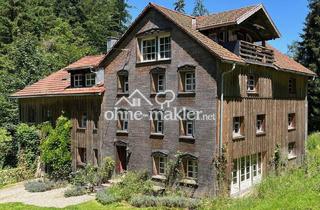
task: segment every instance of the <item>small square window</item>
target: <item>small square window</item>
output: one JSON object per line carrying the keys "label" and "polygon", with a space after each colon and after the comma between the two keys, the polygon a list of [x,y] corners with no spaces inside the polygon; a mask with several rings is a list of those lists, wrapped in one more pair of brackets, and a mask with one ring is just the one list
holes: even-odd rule
{"label": "small square window", "polygon": [[292,113],[288,114],[288,130],[294,130],[295,129],[296,121],[295,117],[295,113]]}
{"label": "small square window", "polygon": [[95,73],[90,73],[85,75],[86,81],[86,87],[91,87],[95,85],[95,80],[96,76]]}
{"label": "small square window", "polygon": [[77,74],[73,75],[73,87],[77,88],[79,87],[83,87],[83,75],[81,74]]}

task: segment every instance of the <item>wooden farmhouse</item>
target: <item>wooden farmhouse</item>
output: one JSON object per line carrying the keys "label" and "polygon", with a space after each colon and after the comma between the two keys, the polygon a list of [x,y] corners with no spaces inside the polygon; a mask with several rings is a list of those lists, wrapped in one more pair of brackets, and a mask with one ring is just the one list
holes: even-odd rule
{"label": "wooden farmhouse", "polygon": [[[116,162],[115,175],[130,170],[147,170],[154,180],[161,182],[167,179],[168,163],[179,158],[180,184],[194,192],[194,196],[217,195],[217,169],[214,162],[222,154],[226,159],[225,180],[228,180],[228,188],[232,196],[241,194],[257,183],[273,169],[272,162],[277,148],[289,164],[299,164],[304,157],[307,132],[307,83],[315,74],[268,44],[267,41],[279,38],[280,33],[263,5],[257,5],[205,16],[195,17],[187,15],[150,3],[135,20],[126,32],[105,55],[87,56],[12,95],[19,103],[21,121],[31,123],[53,122],[63,113],[72,120],[71,142],[73,159],[72,164],[74,170],[87,164],[100,165],[103,158],[110,155]],[[168,120],[153,116],[138,121],[130,119],[107,120],[105,114],[114,110],[120,110],[124,113],[137,110],[165,112],[173,107],[185,110],[184,115],[199,109],[206,116],[213,115],[215,119],[207,120],[188,119]],[[164,101],[170,101],[170,108],[159,103],[159,98]],[[171,100],[173,92],[175,99]]]}

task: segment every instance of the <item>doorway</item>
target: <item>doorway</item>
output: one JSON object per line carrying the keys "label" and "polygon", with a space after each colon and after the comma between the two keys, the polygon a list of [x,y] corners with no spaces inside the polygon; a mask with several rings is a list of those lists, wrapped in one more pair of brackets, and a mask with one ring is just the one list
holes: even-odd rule
{"label": "doorway", "polygon": [[122,146],[116,146],[116,154],[117,156],[116,161],[117,159],[116,166],[116,173],[122,173],[126,171],[127,169],[127,148],[128,147],[120,145]]}

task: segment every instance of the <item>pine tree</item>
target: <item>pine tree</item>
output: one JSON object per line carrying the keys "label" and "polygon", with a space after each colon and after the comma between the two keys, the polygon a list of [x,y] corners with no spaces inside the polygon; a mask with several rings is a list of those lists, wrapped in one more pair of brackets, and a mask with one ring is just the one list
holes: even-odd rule
{"label": "pine tree", "polygon": [[205,6],[204,5],[203,0],[196,0],[192,15],[195,16],[201,16],[208,15],[209,13]]}
{"label": "pine tree", "polygon": [[177,11],[181,13],[185,13],[185,8],[184,10],[185,6],[185,1],[183,0],[176,0],[176,2],[174,4],[174,10]]}
{"label": "pine tree", "polygon": [[[301,34],[302,41],[298,43],[297,52],[297,60],[305,66],[311,70],[315,72],[320,76],[320,14],[320,0],[309,0],[309,7],[310,11],[306,19],[304,30],[302,36]],[[320,130],[320,81],[319,77],[309,82],[308,94],[309,108],[309,132],[318,131]]]}

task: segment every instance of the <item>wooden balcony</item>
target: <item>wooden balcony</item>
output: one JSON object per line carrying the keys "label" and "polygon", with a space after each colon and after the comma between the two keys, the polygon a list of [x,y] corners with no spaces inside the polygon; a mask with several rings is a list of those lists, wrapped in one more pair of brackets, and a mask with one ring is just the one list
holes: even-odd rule
{"label": "wooden balcony", "polygon": [[265,64],[273,64],[274,62],[274,53],[272,49],[269,49],[265,47],[251,43],[240,40],[232,42],[224,43],[222,45],[242,58],[250,62],[260,63]]}

